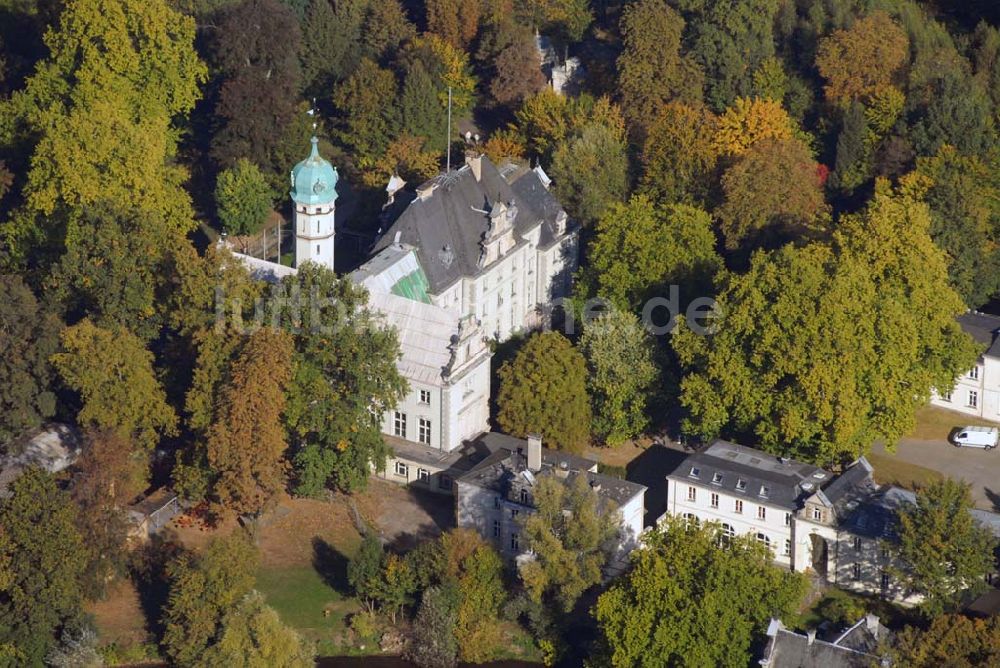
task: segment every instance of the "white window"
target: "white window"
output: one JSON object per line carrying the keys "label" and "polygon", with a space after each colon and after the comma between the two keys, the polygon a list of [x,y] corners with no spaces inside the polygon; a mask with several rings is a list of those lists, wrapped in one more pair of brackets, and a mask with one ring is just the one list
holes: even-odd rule
{"label": "white window", "polygon": [[977,380],[979,379],[979,369],[978,365],[969,370],[968,376],[970,379]]}
{"label": "white window", "polygon": [[792,515],[791,513],[786,512],[784,516],[784,520],[785,526],[789,526],[791,525]]}
{"label": "white window", "polygon": [[978,392],[974,390],[968,390],[968,407],[973,408],[978,408]]}
{"label": "white window", "polygon": [[950,403],[952,400],[952,392],[951,391],[944,393],[942,396],[942,400]]}
{"label": "white window", "polygon": [[321,246],[319,245],[317,245],[316,252],[317,255],[321,254]]}
{"label": "white window", "polygon": [[689,528],[698,528],[700,524],[699,519],[694,514],[690,513],[684,513],[682,516],[685,522],[685,526]]}
{"label": "white window", "polygon": [[493,520],[493,536],[497,538],[501,536],[501,524],[499,520]]}
{"label": "white window", "polygon": [[525,488],[520,491],[520,503],[524,505],[528,505],[530,501],[529,493]]}
{"label": "white window", "polygon": [[888,559],[890,555],[889,547],[888,544],[883,542],[880,546],[880,555],[882,559]]}
{"label": "white window", "polygon": [[712,493],[710,497],[711,508],[719,508],[719,495],[716,493]]}
{"label": "white window", "polygon": [[880,583],[883,590],[890,588],[891,581],[890,576],[888,572],[882,571],[880,578]]}
{"label": "white window", "polygon": [[861,563],[854,563],[852,567],[852,575],[854,580],[861,580]]}
{"label": "white window", "polygon": [[519,514],[519,510],[517,509],[513,509],[513,507],[510,511],[511,520],[512,519],[516,519]]}
{"label": "white window", "polygon": [[320,222],[318,219],[316,222],[316,233],[319,233],[320,231]]}
{"label": "white window", "polygon": [[502,506],[501,497],[497,496],[494,499],[494,508],[499,510]]}
{"label": "white window", "polygon": [[700,474],[700,468],[696,466],[694,466],[690,468],[689,476],[696,479],[699,478]]}
{"label": "white window", "polygon": [[741,500],[735,500],[734,511],[738,514],[742,514],[743,512],[743,501]]}
{"label": "white window", "polygon": [[518,533],[511,533],[510,540],[510,546],[511,550],[516,552],[519,551],[519,537]]}
{"label": "white window", "polygon": [[690,502],[696,502],[696,491],[697,491],[695,487],[690,486],[688,487],[687,500]]}
{"label": "white window", "polygon": [[426,445],[430,445],[431,441],[431,420],[421,417],[419,420],[418,430],[419,442]]}
{"label": "white window", "polygon": [[428,390],[419,390],[419,403],[422,405],[430,405],[431,401],[431,392]]}
{"label": "white window", "polygon": [[398,411],[394,413],[394,435],[402,438],[406,438],[407,428],[407,415]]}
{"label": "white window", "polygon": [[862,548],[862,539],[859,537],[854,537],[853,545],[855,552],[861,552]]}
{"label": "white window", "polygon": [[713,484],[716,484],[721,485],[723,481],[723,474],[718,472],[717,472],[713,474],[713,478],[712,480]]}
{"label": "white window", "polygon": [[762,543],[769,547],[770,547],[771,543],[770,538],[766,534],[762,532],[758,532],[755,537],[757,541]]}
{"label": "white window", "polygon": [[784,542],[783,555],[786,556],[791,556],[791,540],[786,538]]}
{"label": "white window", "polygon": [[813,508],[812,512],[812,516],[813,520],[818,521],[822,521],[822,510],[818,508]]}
{"label": "white window", "polygon": [[766,508],[763,506],[758,506],[757,513],[757,518],[761,520],[766,520]]}
{"label": "white window", "polygon": [[747,484],[745,480],[741,478],[740,477],[737,481],[736,486],[737,491],[741,491],[742,492],[746,490],[746,488]]}
{"label": "white window", "polygon": [[395,464],[395,474],[402,477],[408,477],[408,465],[402,462],[398,461]]}
{"label": "white window", "polygon": [[768,498],[769,494],[769,487],[763,484],[760,488],[759,492],[759,496],[763,498]]}
{"label": "white window", "polygon": [[428,470],[422,468],[418,468],[417,475],[417,480],[424,483],[429,483],[430,478],[430,474]]}
{"label": "white window", "polygon": [[735,528],[727,523],[722,523],[722,531],[723,535],[727,538],[731,538],[735,537]]}

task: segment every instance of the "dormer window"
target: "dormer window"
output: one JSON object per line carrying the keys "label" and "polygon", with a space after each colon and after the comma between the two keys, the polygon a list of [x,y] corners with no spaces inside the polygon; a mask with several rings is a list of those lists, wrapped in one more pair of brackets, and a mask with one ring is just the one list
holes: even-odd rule
{"label": "dormer window", "polygon": [[759,496],[764,498],[768,498],[769,494],[769,487],[763,484],[760,488],[759,492]]}
{"label": "dormer window", "polygon": [[746,480],[742,479],[743,478],[738,478],[736,485],[736,490],[741,492],[746,491],[747,484]]}
{"label": "dormer window", "polygon": [[520,503],[524,505],[529,505],[529,493],[525,488],[520,491]]}
{"label": "dormer window", "polygon": [[722,473],[716,472],[713,474],[712,483],[715,484],[720,485],[723,483],[724,477]]}
{"label": "dormer window", "polygon": [[692,466],[689,474],[691,478],[696,478],[696,479],[700,477],[700,468],[696,466]]}

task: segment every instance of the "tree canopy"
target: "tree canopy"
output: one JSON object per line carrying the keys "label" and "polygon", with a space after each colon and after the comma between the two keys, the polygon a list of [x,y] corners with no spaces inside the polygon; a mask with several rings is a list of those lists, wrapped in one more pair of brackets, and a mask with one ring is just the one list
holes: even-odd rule
{"label": "tree canopy", "polygon": [[540,434],[547,445],[575,452],[581,451],[589,441],[591,422],[591,410],[585,387],[586,363],[583,357],[564,336],[553,330],[532,335],[518,352],[514,359],[504,364],[499,370],[498,422],[504,431],[518,437],[524,437],[530,433]]}

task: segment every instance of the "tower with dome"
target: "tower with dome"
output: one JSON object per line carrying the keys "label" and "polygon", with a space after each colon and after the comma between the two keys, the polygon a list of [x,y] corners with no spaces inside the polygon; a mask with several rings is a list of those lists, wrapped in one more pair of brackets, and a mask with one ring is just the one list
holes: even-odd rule
{"label": "tower with dome", "polygon": [[296,243],[295,266],[299,267],[308,260],[334,269],[335,217],[336,186],[338,181],[337,169],[319,155],[318,140],[314,135],[309,157],[295,165],[291,173],[291,196],[294,206],[294,224]]}

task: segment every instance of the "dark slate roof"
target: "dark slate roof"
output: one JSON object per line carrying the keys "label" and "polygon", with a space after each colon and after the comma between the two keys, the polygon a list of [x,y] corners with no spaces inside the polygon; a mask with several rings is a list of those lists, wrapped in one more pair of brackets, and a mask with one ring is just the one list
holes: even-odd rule
{"label": "dark slate roof", "polygon": [[873,478],[873,468],[865,457],[861,457],[831,482],[823,488],[823,493],[833,506],[838,517],[846,517],[859,505],[878,491],[878,487]]}
{"label": "dark slate roof", "polygon": [[[777,620],[772,620],[768,633],[769,639],[761,664],[771,668],[868,668],[879,663],[880,659],[874,652],[878,644],[878,638],[869,631],[866,620],[864,618],[833,642],[818,639],[814,635],[800,634],[784,628]],[[877,626],[879,638],[888,632],[878,621],[877,616],[873,622]]]}
{"label": "dark slate roof", "polygon": [[[803,498],[813,493],[832,478],[830,473],[816,466],[794,460],[779,458],[765,452],[719,439],[715,441],[705,449],[688,457],[668,478],[677,481],[685,481],[709,487],[718,487],[733,495],[742,494],[758,502],[793,510],[799,508]],[[766,488],[766,496],[762,495],[762,488]],[[738,488],[742,480],[743,489]]]}
{"label": "dark slate roof", "polygon": [[479,274],[482,270],[478,264],[481,254],[481,242],[489,229],[489,212],[495,202],[512,203],[518,208],[514,223],[514,233],[521,236],[541,223],[543,227],[540,242],[543,247],[555,241],[555,220],[562,208],[555,199],[544,187],[535,171],[504,165],[502,172],[484,155],[481,159],[481,178],[477,181],[471,169],[467,164],[449,173],[436,176],[417,188],[418,193],[434,188],[428,196],[413,198],[375,243],[371,254],[376,254],[395,242],[398,232],[400,242],[416,247],[420,263],[426,273],[432,293],[437,294],[461,278]]}
{"label": "dark slate roof", "polygon": [[[530,478],[523,475],[527,469],[527,441],[499,433],[489,432],[475,440],[494,452],[458,479],[461,482],[492,490],[512,500],[518,500],[511,490],[530,486]],[[569,483],[578,475],[584,475],[589,483],[596,489],[600,497],[612,501],[619,507],[647,489],[643,485],[601,474],[596,472],[597,462],[564,452],[542,448],[542,469],[533,476],[562,475]]]}
{"label": "dark slate roof", "polygon": [[1000,359],[1000,337],[996,336],[1000,328],[1000,316],[971,311],[961,315],[957,319],[963,330],[986,349],[985,355]]}

